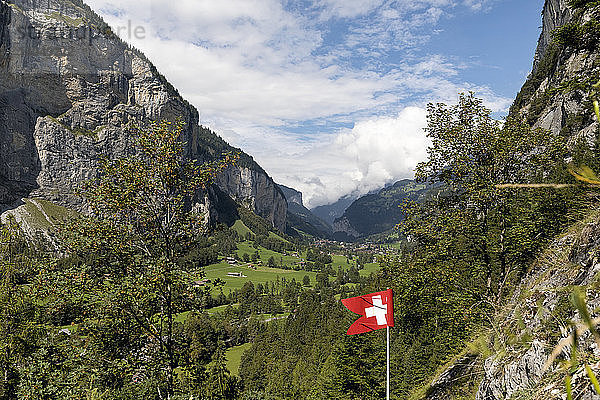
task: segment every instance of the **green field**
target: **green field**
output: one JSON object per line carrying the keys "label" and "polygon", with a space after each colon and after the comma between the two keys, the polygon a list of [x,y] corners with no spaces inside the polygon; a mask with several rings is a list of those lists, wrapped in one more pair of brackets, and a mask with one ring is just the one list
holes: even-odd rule
{"label": "green field", "polygon": [[252,231],[240,220],[236,220],[234,224],[231,228],[232,229],[238,233],[238,234],[241,238],[245,238],[246,234],[248,233],[252,233]]}
{"label": "green field", "polygon": [[[293,279],[301,283],[307,274],[313,287],[316,283],[316,272],[310,272],[300,269],[300,263],[306,259],[306,250],[297,256],[285,255],[259,246],[256,248],[253,241],[244,241],[237,243],[236,260],[242,260],[246,253],[251,258],[258,250],[259,262],[239,263],[235,265],[231,265],[224,261],[204,267],[204,271],[207,279],[213,280],[219,278],[225,282],[223,293],[227,295],[229,291],[241,289],[246,282],[251,281],[255,284],[275,281],[284,278],[289,281]],[[336,272],[340,267],[345,270],[356,265],[356,260],[349,260],[343,255],[332,255],[332,267]],[[232,228],[242,237],[251,232],[241,220],[237,220]],[[368,276],[379,269],[379,265],[375,263],[368,263],[360,272],[360,276]],[[268,261],[272,256],[276,267],[272,268],[267,267]],[[229,277],[227,273],[242,273],[243,277]],[[269,235],[282,241],[287,241],[271,231]],[[278,268],[285,265],[288,269]],[[249,268],[255,266],[256,269]],[[334,276],[329,279],[334,280]],[[215,289],[214,294],[218,293]]]}
{"label": "green field", "polygon": [[[276,264],[280,265],[282,261],[284,265],[288,265],[292,267],[301,261],[301,259],[297,257],[283,255],[283,254],[272,251],[259,246],[258,248],[260,260],[266,265],[270,257],[274,258]],[[238,258],[241,259],[246,252],[250,257],[257,250],[250,241],[245,241],[237,244],[239,249],[236,252]]]}
{"label": "green field", "polygon": [[252,345],[251,343],[247,343],[242,345],[229,348],[226,352],[226,358],[227,360],[226,365],[227,369],[231,372],[232,375],[239,375],[239,368],[241,363],[241,359],[244,352],[249,349]]}
{"label": "green field", "polygon": [[[225,281],[224,292],[226,295],[229,290],[241,289],[247,281],[251,281],[255,284],[260,283],[272,282],[285,277],[286,280],[290,281],[294,279],[301,284],[305,275],[310,276],[312,286],[316,283],[316,273],[312,272],[303,271],[285,270],[277,268],[270,268],[262,266],[258,266],[256,270],[251,269],[245,264],[233,266],[226,263],[220,263],[205,267],[206,278],[213,280],[219,278]],[[230,272],[240,272],[246,277],[230,277],[226,275]]]}
{"label": "green field", "polygon": [[375,273],[375,272],[379,271],[380,267],[379,263],[367,263],[362,270],[359,271],[360,276],[367,277],[371,275],[371,273]]}
{"label": "green field", "polygon": [[283,238],[277,234],[273,232],[269,232],[269,237],[274,238],[278,240],[282,241],[286,243],[289,243],[289,241]]}
{"label": "green field", "polygon": [[348,261],[347,257],[338,255],[332,255],[332,267],[337,271],[338,267],[342,267],[342,269],[347,269],[351,267],[349,266],[356,266],[356,262],[354,261]]}

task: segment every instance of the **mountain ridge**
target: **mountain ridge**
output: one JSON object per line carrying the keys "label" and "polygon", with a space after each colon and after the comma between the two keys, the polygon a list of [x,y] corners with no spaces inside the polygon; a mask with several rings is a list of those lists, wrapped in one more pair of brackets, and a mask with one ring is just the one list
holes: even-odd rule
{"label": "mountain ridge", "polygon": [[335,219],[341,216],[344,212],[358,197],[351,195],[347,195],[340,198],[333,203],[325,205],[318,206],[311,209],[314,214],[330,225],[333,225]]}
{"label": "mountain ridge", "polygon": [[324,238],[328,238],[333,234],[332,229],[333,228],[303,205],[303,194],[295,189],[282,185],[278,185],[282,191],[288,202],[288,211],[287,216],[289,234],[305,233],[315,237]]}
{"label": "mountain ridge", "polygon": [[428,190],[427,185],[418,183],[409,179],[405,179],[396,182],[392,185],[383,188],[376,192],[365,195],[356,200],[344,211],[343,215],[335,219],[333,225],[334,237],[341,240],[354,240],[371,235],[378,234],[389,230],[402,221],[404,213],[400,207],[404,201],[422,201]]}
{"label": "mountain ridge", "polygon": [[[3,0],[0,4],[0,145],[4,150],[0,156],[0,202],[3,210],[16,208],[21,198],[33,197],[45,199],[70,208],[81,209],[81,201],[75,193],[80,183],[97,175],[97,164],[101,156],[115,158],[126,155],[131,151],[132,141],[127,132],[132,123],[142,125],[154,120],[179,118],[185,126],[186,155],[201,162],[213,161],[226,152],[240,153],[240,162],[226,169],[216,180],[216,186],[233,199],[263,217],[280,230],[285,230],[287,206],[283,195],[272,179],[250,156],[229,145],[209,129],[199,124],[199,114],[156,69],[144,54],[126,44],[111,31],[107,24],[84,3],[78,0],[15,0],[9,3]],[[219,220],[219,213],[215,204],[218,198],[213,187],[199,197],[199,203],[213,223]]]}

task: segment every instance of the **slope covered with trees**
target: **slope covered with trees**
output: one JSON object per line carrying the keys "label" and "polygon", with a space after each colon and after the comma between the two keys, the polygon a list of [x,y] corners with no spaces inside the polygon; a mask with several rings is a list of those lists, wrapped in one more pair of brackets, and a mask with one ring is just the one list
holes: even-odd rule
{"label": "slope covered with trees", "polygon": [[[586,188],[576,186],[564,160],[568,152],[563,140],[512,118],[502,124],[492,119],[488,110],[473,95],[461,95],[457,106],[430,105],[427,132],[432,141],[428,160],[417,167],[417,178],[422,181],[443,185],[444,190],[421,203],[412,203],[405,209],[406,217],[400,228],[412,241],[401,258],[389,257],[382,260],[382,273],[361,290],[366,291],[391,286],[395,294],[396,325],[393,330],[392,364],[395,371],[403,371],[392,376],[393,398],[419,397],[425,393],[418,390],[429,383],[438,367],[460,353],[465,343],[487,328],[489,320],[510,295],[539,251],[571,222],[574,215],[583,215],[594,202]],[[324,335],[332,328],[322,326],[329,318],[301,324],[301,331],[289,320],[282,333],[266,336],[248,352],[241,369],[245,382],[277,398],[351,399],[356,398],[379,398],[383,389],[383,374],[377,372],[384,359],[383,338],[375,333],[356,338],[335,335],[325,343],[305,342],[308,358],[302,357],[302,367],[295,368],[300,362],[289,354],[288,341],[309,330],[309,337]],[[507,184],[539,184],[526,190],[502,186]],[[309,369],[318,377],[309,385],[303,372]],[[467,389],[472,397],[476,394],[477,383],[470,380]],[[334,325],[345,327],[349,321],[341,314]],[[570,183],[561,189],[554,188],[555,183]],[[295,378],[281,381],[280,373]],[[305,312],[302,301],[297,313]],[[289,370],[280,369],[287,361]],[[258,345],[266,340],[270,345]],[[307,302],[306,307],[316,307]]]}
{"label": "slope covered with trees", "polygon": [[[250,281],[226,296],[221,279],[199,282],[205,262],[211,262],[200,213],[191,206],[198,187],[209,184],[215,173],[231,161],[199,167],[183,158],[180,127],[164,122],[138,134],[138,155],[103,163],[103,174],[82,192],[93,213],[67,220],[57,234],[61,255],[47,253],[20,240],[18,230],[5,225],[1,238],[3,284],[0,333],[6,351],[1,366],[3,370],[2,392],[9,398],[79,398],[93,392],[108,398],[164,398],[178,396],[214,399],[380,399],[384,390],[384,339],[379,333],[351,337],[343,334],[354,317],[342,309],[339,298],[392,286],[395,294],[396,324],[392,336],[392,364],[395,371],[411,371],[392,375],[393,398],[419,397],[439,366],[461,353],[466,342],[490,328],[489,321],[514,291],[537,254],[578,215],[584,215],[597,199],[593,187],[576,185],[564,160],[569,153],[563,139],[511,118],[500,125],[474,95],[461,95],[456,106],[430,105],[427,132],[432,141],[428,159],[417,167],[417,179],[445,188],[423,202],[406,204],[402,232],[412,240],[401,255],[381,258],[382,272],[366,277],[351,265],[336,272],[331,266],[337,256],[313,249],[305,254],[316,279],[285,279],[253,285]],[[243,218],[248,240],[257,248],[278,246],[276,251],[294,251],[296,244],[269,231],[269,225],[250,212]],[[238,377],[226,369],[226,349],[245,343],[252,344],[242,357]],[[227,229],[214,233],[217,246],[225,254],[235,253],[239,234]],[[596,153],[582,152],[572,158],[576,162],[593,159]],[[477,383],[469,380],[460,390],[476,391]],[[222,304],[220,313],[211,315],[206,309]]]}
{"label": "slope covered with trees", "polygon": [[335,219],[333,227],[335,237],[342,240],[353,240],[357,238],[381,233],[390,230],[402,221],[404,214],[401,206],[406,203],[423,201],[431,189],[427,185],[410,180],[402,180],[377,192],[363,196],[356,200],[346,209],[341,217]]}
{"label": "slope covered with trees", "polygon": [[[427,159],[416,167],[417,182],[438,187],[435,195],[402,206],[403,220],[398,228],[407,241],[398,254],[380,256],[381,271],[370,275],[361,270],[374,253],[350,254],[346,246],[330,244],[313,248],[274,233],[272,225],[243,207],[235,226],[206,231],[196,193],[234,160],[199,165],[186,158],[181,125],[160,122],[134,135],[136,152],[101,163],[101,173],[81,191],[90,214],[66,216],[53,233],[59,252],[26,238],[10,218],[0,228],[0,397],[47,399],[337,399],[341,400],[380,399],[384,393],[385,341],[380,331],[352,337],[343,334],[355,317],[343,309],[338,299],[391,287],[394,291],[395,326],[392,330],[392,399],[481,399],[594,398],[598,370],[597,325],[600,219],[598,215],[600,153],[597,147],[599,109],[598,105],[596,21],[600,14],[598,1],[547,0],[545,10],[568,9],[573,13],[547,44],[509,118],[500,123],[474,94],[459,94],[457,105],[429,104],[426,131],[431,141]],[[239,258],[276,267],[279,255],[280,273],[303,273],[303,280],[285,278],[256,283],[244,281],[228,294],[220,276],[207,279],[205,266],[227,256],[219,268],[233,269]],[[237,373],[227,370],[227,350],[248,344]],[[284,269],[284,256],[299,260],[291,269]],[[569,78],[569,71],[579,71],[580,76]]]}

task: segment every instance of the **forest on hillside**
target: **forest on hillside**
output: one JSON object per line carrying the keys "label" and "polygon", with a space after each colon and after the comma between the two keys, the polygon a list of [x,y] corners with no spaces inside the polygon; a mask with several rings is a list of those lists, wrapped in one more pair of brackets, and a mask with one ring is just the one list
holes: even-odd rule
{"label": "forest on hillside", "polygon": [[[311,228],[308,213],[292,227],[286,223],[286,201],[279,187],[250,156],[239,152],[207,128],[199,127],[197,111],[174,97],[175,89],[151,66],[130,80],[104,72],[70,86],[87,103],[112,105],[93,111],[118,121],[118,129],[82,130],[66,123],[92,111],[81,104],[52,116],[21,99],[22,119],[48,125],[44,138],[53,142],[55,132],[84,144],[112,135],[132,148],[98,156],[99,166],[87,169],[92,159],[81,156],[81,164],[62,162],[81,154],[65,152],[50,169],[70,183],[77,181],[78,211],[48,201],[61,196],[45,181],[45,196],[24,198],[2,215],[0,226],[0,400],[27,399],[138,400],[378,400],[386,397],[386,334],[384,330],[349,336],[346,331],[357,318],[340,300],[392,288],[395,325],[391,334],[391,400],[594,400],[600,397],[600,295],[600,0],[547,0],[544,13],[552,19],[543,29],[533,70],[502,121],[476,93],[459,93],[454,103],[428,103],[426,114],[427,157],[415,167],[415,181],[405,181],[367,196],[349,208],[344,218],[372,226],[354,243],[314,237],[329,230]],[[144,106],[118,103],[142,80],[141,97],[164,84],[163,92]],[[134,125],[122,108],[138,117],[163,106],[167,117]],[[0,1],[0,24],[6,16],[29,17],[18,6]],[[1,169],[0,196],[21,198],[22,192],[9,193]],[[104,88],[91,85],[104,80],[120,90],[96,97]],[[222,220],[212,218],[220,199],[226,202]],[[11,50],[0,29],[0,55]],[[235,191],[251,191],[261,184],[263,188],[239,200]],[[91,10],[79,0],[70,2],[77,9]],[[9,138],[18,147],[22,138],[17,134]],[[15,97],[26,89],[10,91]]]}
{"label": "forest on hillside", "polygon": [[[209,184],[223,167],[236,162],[235,155],[202,167],[184,158],[179,124],[164,121],[137,132],[138,152],[133,156],[103,163],[101,178],[87,183],[81,192],[92,212],[88,215],[70,215],[56,221],[51,243],[29,240],[11,220],[3,225],[0,244],[3,288],[0,296],[1,398],[162,399],[379,399],[384,395],[384,338],[378,333],[346,337],[345,331],[353,319],[338,299],[387,287],[393,287],[396,325],[392,332],[392,368],[392,398],[416,397],[438,367],[462,351],[465,343],[481,332],[527,271],[527,266],[553,237],[597,203],[595,187],[576,183],[565,160],[571,155],[573,164],[599,168],[598,153],[585,145],[569,155],[565,140],[512,117],[500,124],[473,94],[462,94],[457,105],[429,105],[427,133],[432,141],[428,159],[417,167],[418,180],[438,185],[438,193],[422,203],[404,203],[405,220],[398,228],[409,240],[399,253],[380,257],[381,271],[367,276],[358,272],[370,260],[348,254],[336,273],[332,256],[313,249],[304,254],[309,264],[302,282],[294,279],[255,284],[249,282],[226,296],[221,279],[198,283],[206,266],[220,256],[235,253],[237,241],[249,240],[247,246],[283,252],[302,251],[300,244],[276,234],[258,217],[245,216],[245,236],[224,227],[211,231],[202,223],[202,214],[190,207],[198,190]],[[241,357],[238,374],[228,370],[226,350],[245,343],[250,345]],[[543,185],[536,188],[518,188],[523,183]],[[277,260],[271,255],[268,267],[277,267]]]}

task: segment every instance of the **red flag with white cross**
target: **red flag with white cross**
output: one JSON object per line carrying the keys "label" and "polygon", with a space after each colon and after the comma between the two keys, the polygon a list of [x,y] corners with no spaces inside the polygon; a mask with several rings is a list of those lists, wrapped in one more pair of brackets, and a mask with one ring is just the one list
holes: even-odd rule
{"label": "red flag with white cross", "polygon": [[355,313],[362,316],[352,324],[346,334],[351,335],[363,333],[394,326],[393,311],[393,298],[392,289],[387,289],[389,290],[341,300],[344,306]]}

